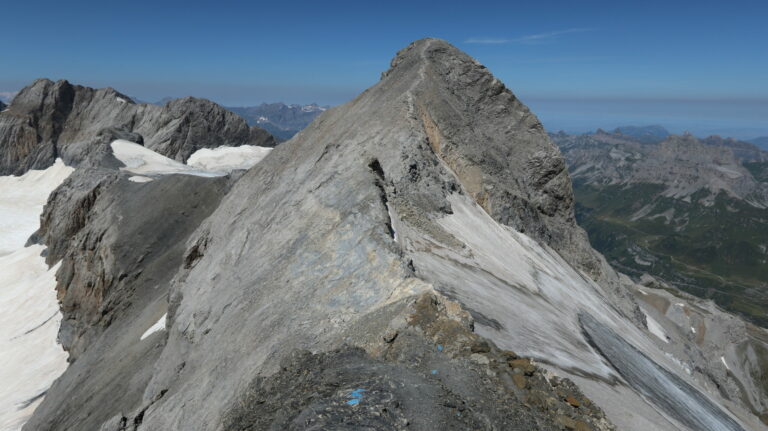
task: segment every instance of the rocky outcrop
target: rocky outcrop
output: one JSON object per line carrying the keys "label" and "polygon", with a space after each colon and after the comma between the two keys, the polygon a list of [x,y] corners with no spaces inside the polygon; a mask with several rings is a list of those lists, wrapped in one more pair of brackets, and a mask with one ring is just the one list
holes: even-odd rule
{"label": "rocky outcrop", "polygon": [[[459,306],[432,294],[424,294],[410,301],[389,306],[408,316],[407,324],[398,330],[383,334],[381,339],[367,346],[373,355],[363,349],[346,345],[328,352],[313,354],[308,351],[296,351],[284,359],[279,371],[270,376],[259,376],[249,383],[237,402],[224,415],[222,430],[310,428],[326,429],[343,426],[355,429],[364,428],[395,430],[418,429],[485,429],[494,428],[516,430],[608,430],[613,429],[601,410],[587,399],[571,382],[555,378],[547,379],[545,371],[510,351],[503,351],[472,332],[469,316],[452,316],[450,310]],[[395,310],[383,310],[372,317],[375,322]],[[310,393],[305,397],[296,397],[296,393]]]}
{"label": "rocky outcrop", "polygon": [[768,423],[768,332],[720,309],[713,301],[697,298],[673,288],[662,281],[646,274],[641,279],[642,285],[634,289],[643,308],[669,334],[678,335],[676,345],[670,347],[687,372],[695,375],[700,374],[707,379],[730,399],[739,400],[764,423]]}
{"label": "rocky outcrop", "polygon": [[71,84],[66,81],[53,82],[45,79],[40,79],[20,91],[6,111],[0,113],[0,175],[20,174],[30,169],[42,169],[51,165],[58,156],[76,163],[79,152],[70,155],[70,148],[92,140],[104,129],[111,128],[140,134],[147,147],[176,160],[184,161],[197,149],[225,145],[236,146],[243,145],[274,146],[274,139],[263,129],[248,126],[241,118],[208,100],[192,98],[177,99],[165,106],[137,105],[128,97],[110,88],[96,89]]}
{"label": "rocky outcrop", "polygon": [[[645,399],[587,344],[578,316],[586,312],[639,348],[653,363],[673,364],[649,338],[638,304],[619,287],[632,283],[613,272],[589,244],[574,220],[573,196],[563,158],[547,137],[534,115],[482,66],[444,41],[424,38],[399,52],[380,82],[344,106],[328,110],[293,139],[275,149],[234,183],[205,221],[174,220],[166,214],[194,214],[200,199],[183,192],[204,188],[203,184],[182,184],[176,175],[139,186],[120,178],[90,204],[90,194],[66,193],[67,184],[51,200],[46,232],[77,230],[56,211],[57,202],[84,202],[89,216],[72,241],[60,247],[83,275],[77,283],[66,283],[75,322],[85,322],[77,359],[51,389],[26,429],[150,429],[307,429],[368,426],[401,429],[611,429],[614,418],[637,429],[672,429],[671,423],[656,410],[654,399]],[[702,407],[726,417],[741,407],[714,403]],[[168,193],[186,197],[188,203],[160,202]],[[684,375],[694,396],[705,388]],[[89,339],[94,315],[102,325]],[[53,245],[61,235],[40,233]],[[167,329],[146,335],[158,322]],[[694,409],[680,412],[687,419],[698,412]]]}
{"label": "rocky outcrop", "polygon": [[47,260],[50,265],[62,261],[57,276],[57,292],[64,317],[58,338],[72,361],[78,358],[94,338],[134,301],[134,290],[151,288],[163,292],[159,286],[167,285],[180,264],[185,240],[201,221],[211,213],[229,186],[229,178],[211,179],[185,175],[160,178],[149,183],[130,182],[127,174],[120,174],[114,170],[97,167],[78,169],[51,195],[41,218],[41,227],[37,235],[40,241],[48,246]]}
{"label": "rocky outcrop", "polygon": [[149,112],[137,120],[132,130],[145,136],[145,146],[161,154],[179,161],[186,161],[190,155],[200,148],[213,148],[226,145],[230,146],[249,145],[272,147],[276,144],[273,137],[265,130],[258,127],[249,127],[240,117],[220,106],[205,99],[187,97],[173,100],[160,108],[160,114],[155,113],[154,105],[141,105]]}

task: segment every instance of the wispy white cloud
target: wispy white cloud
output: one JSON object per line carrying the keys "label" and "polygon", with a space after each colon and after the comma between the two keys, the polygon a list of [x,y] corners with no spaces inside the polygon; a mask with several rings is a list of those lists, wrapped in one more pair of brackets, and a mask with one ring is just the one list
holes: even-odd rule
{"label": "wispy white cloud", "polygon": [[470,38],[466,40],[465,39],[465,43],[470,44],[503,44],[510,43],[510,39],[496,38]]}
{"label": "wispy white cloud", "polygon": [[525,44],[530,45],[551,43],[560,38],[560,36],[567,34],[589,32],[595,30],[590,28],[573,28],[569,29],[548,32],[523,36],[515,38],[487,38],[475,37],[467,39],[464,43],[471,44]]}

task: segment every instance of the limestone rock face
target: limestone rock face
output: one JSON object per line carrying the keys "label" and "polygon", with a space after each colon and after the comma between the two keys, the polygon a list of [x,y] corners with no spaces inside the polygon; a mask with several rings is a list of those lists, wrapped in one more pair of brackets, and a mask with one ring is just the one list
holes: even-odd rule
{"label": "limestone rock face", "polygon": [[136,104],[128,97],[110,88],[96,89],[71,84],[66,81],[53,82],[45,79],[39,79],[19,92],[7,110],[0,113],[0,174],[20,174],[30,169],[42,169],[52,164],[58,156],[76,162],[76,157],[68,154],[70,147],[92,140],[104,129],[111,128],[141,134],[147,147],[176,160],[184,161],[197,149],[224,145],[235,146],[243,145],[274,146],[274,139],[263,129],[248,126],[243,119],[208,100],[192,98],[176,99],[164,107]]}
{"label": "limestone rock face", "polygon": [[[51,390],[25,429],[188,430],[303,429],[373,427],[392,429],[612,429],[614,417],[629,429],[674,429],[673,425],[615,372],[585,338],[578,315],[587,313],[643,351],[647,361],[675,367],[648,335],[638,303],[621,287],[631,283],[614,272],[591,247],[574,220],[572,191],[563,159],[533,114],[482,66],[443,40],[423,39],[400,51],[378,83],[345,105],[327,110],[293,139],[278,146],[219,195],[192,196],[192,190],[209,190],[201,178],[187,184],[174,175],[145,189],[123,178],[89,177],[82,187],[76,175],[50,198],[41,238],[74,274],[59,279],[59,290],[74,322],[76,360]],[[697,414],[696,395],[684,402],[683,421]],[[190,199],[179,211],[174,201],[152,203],[172,194]],[[88,215],[66,222],[66,205]],[[668,386],[652,386],[654,396],[670,396]],[[691,378],[683,376],[694,395],[703,387]],[[159,321],[166,329],[143,337]],[[90,195],[106,184],[93,204]],[[552,373],[578,379],[579,386]],[[589,399],[602,394],[599,404]]]}

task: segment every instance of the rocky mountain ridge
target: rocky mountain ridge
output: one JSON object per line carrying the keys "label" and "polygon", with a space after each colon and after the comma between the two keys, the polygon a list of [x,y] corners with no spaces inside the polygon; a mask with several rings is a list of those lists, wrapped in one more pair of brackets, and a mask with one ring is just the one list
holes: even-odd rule
{"label": "rocky mountain ridge", "polygon": [[746,201],[758,206],[768,205],[768,186],[756,180],[743,162],[768,162],[768,154],[747,143],[715,136],[699,140],[692,135],[672,136],[656,144],[650,144],[642,140],[621,134],[611,134],[603,132],[590,135],[551,135],[568,158],[570,171],[573,177],[590,184],[602,185],[644,183],[664,185],[664,196],[689,200],[692,194],[703,189],[709,191],[711,197],[722,191],[729,195]]}
{"label": "rocky mountain ridge", "polygon": [[20,174],[30,169],[43,169],[51,165],[58,156],[70,164],[75,164],[83,157],[82,148],[90,148],[90,143],[104,129],[111,128],[140,134],[146,146],[179,161],[185,161],[197,148],[246,145],[273,146],[275,142],[268,132],[256,127],[250,127],[240,118],[214,103],[204,99],[188,98],[177,99],[163,107],[136,104],[128,97],[110,88],[96,89],[71,84],[66,81],[53,82],[45,79],[39,79],[18,93],[6,111],[0,112],[0,148],[2,155],[0,162],[0,174]]}
{"label": "rocky mountain ridge", "polygon": [[658,125],[651,125],[649,126],[621,126],[614,129],[612,133],[632,137],[642,142],[658,142],[670,136],[670,132],[662,126]]}
{"label": "rocky mountain ridge", "polygon": [[680,306],[664,307],[664,291],[650,281],[641,287],[613,270],[590,245],[574,217],[574,199],[565,159],[547,136],[536,116],[483,66],[445,41],[423,38],[400,51],[378,83],[347,104],[324,112],[303,132],[273,150],[250,170],[222,176],[156,175],[148,180],[137,175],[115,151],[115,142],[137,141],[140,135],[107,128],[83,154],[78,169],[50,196],[36,240],[47,245],[49,264],[61,259],[56,286],[66,318],[59,333],[72,358],[68,369],[48,391],[25,430],[98,429],[105,431],[172,429],[216,430],[353,428],[416,429],[653,429],[765,429],[757,417],[766,410],[762,358],[766,334],[707,304],[679,297]]}

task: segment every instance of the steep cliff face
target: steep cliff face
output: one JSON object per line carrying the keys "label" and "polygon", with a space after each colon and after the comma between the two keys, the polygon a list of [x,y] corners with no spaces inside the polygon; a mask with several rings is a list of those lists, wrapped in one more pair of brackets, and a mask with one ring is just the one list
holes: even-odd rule
{"label": "steep cliff face", "polygon": [[[308,429],[364,426],[397,429],[612,429],[611,420],[626,429],[694,429],[703,418],[712,418],[713,429],[735,430],[760,427],[741,402],[727,402],[701,374],[687,375],[652,332],[631,290],[632,283],[614,272],[591,247],[573,219],[573,197],[564,161],[531,112],[482,66],[444,41],[424,38],[398,53],[381,81],[344,106],[328,110],[293,139],[281,145],[236,181],[206,218],[195,202],[214,202],[193,195],[180,214],[194,214],[183,230],[161,214],[178,214],[174,202],[159,202],[166,193],[206,188],[201,183],[187,184],[176,175],[137,185],[120,173],[91,205],[90,195],[70,192],[77,175],[51,198],[42,239],[76,271],[91,267],[79,282],[64,276],[59,281],[75,324],[83,327],[77,358],[48,394],[26,429],[202,429]],[[76,230],[57,207],[91,208],[74,239],[58,246],[62,233]],[[644,364],[642,376],[631,375],[614,365],[613,347],[620,347],[618,363]],[[670,331],[675,346],[689,346]],[[100,298],[99,309],[86,292]],[[678,396],[678,405],[663,401]]]}
{"label": "steep cliff face", "polygon": [[42,218],[41,231],[43,241],[50,246],[47,258],[49,264],[61,261],[57,276],[57,292],[64,318],[58,339],[70,355],[70,360],[77,359],[93,338],[132,302],[136,288],[156,288],[169,282],[181,258],[184,240],[216,206],[228,187],[228,178],[211,179],[187,175],[159,179],[146,183],[136,183],[114,171],[94,169],[80,169],[52,194]]}
{"label": "steep cliff face", "polygon": [[192,98],[178,99],[163,107],[151,105],[137,105],[128,97],[110,88],[96,89],[71,84],[66,81],[53,82],[45,79],[40,79],[19,92],[7,110],[0,112],[0,148],[2,155],[0,162],[0,174],[20,174],[30,169],[42,169],[51,165],[58,156],[71,164],[79,162],[77,155],[69,152],[70,147],[93,139],[103,129],[112,128],[141,134],[146,146],[176,160],[184,161],[197,149],[226,145],[233,146],[245,145],[274,146],[274,139],[263,129],[248,126],[243,119],[210,101]]}

